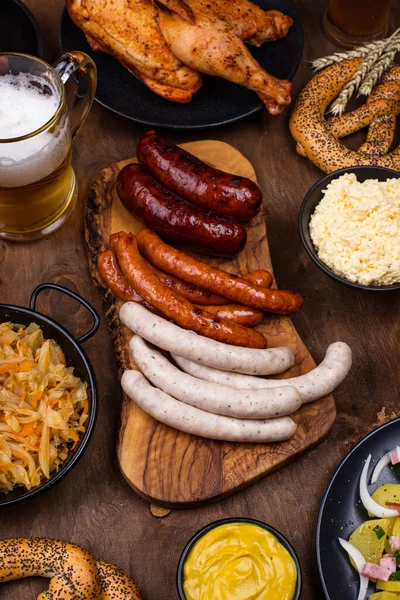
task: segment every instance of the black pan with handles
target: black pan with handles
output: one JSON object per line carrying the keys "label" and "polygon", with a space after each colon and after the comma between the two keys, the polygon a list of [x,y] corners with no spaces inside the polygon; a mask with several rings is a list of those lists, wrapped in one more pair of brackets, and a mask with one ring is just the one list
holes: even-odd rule
{"label": "black pan with handles", "polygon": [[[98,404],[96,380],[92,366],[81,345],[95,334],[100,324],[100,319],[94,308],[80,296],[68,289],[56,284],[46,283],[37,287],[32,293],[29,305],[29,309],[19,306],[0,304],[0,323],[8,321],[24,325],[34,322],[42,328],[45,339],[52,339],[61,346],[66,358],[67,366],[74,367],[74,374],[88,384],[89,418],[86,424],[86,430],[76,450],[72,452],[59,471],[52,476],[49,481],[44,481],[41,485],[28,491],[24,488],[18,487],[11,492],[5,493],[0,492],[0,508],[12,506],[29,499],[57,484],[62,478],[68,474],[77,463],[84,452],[92,433],[96,421]],[[90,312],[93,318],[93,325],[88,332],[76,338],[63,327],[52,319],[36,310],[36,302],[39,294],[45,290],[55,290],[67,295],[76,300]]]}

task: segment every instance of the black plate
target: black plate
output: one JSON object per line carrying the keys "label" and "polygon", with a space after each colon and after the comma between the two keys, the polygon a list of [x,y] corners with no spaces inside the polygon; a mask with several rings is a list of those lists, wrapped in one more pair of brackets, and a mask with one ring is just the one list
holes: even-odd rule
{"label": "black plate", "polygon": [[[359,478],[366,458],[372,453],[371,464],[368,481],[375,465],[384,454],[400,443],[400,419],[398,418],[380,427],[362,439],[348,454],[340,465],[332,479],[323,499],[319,515],[316,538],[318,566],[321,580],[327,600],[356,600],[358,595],[359,577],[355,570],[350,565],[347,554],[338,542],[337,537],[348,539],[350,535],[362,522],[366,521],[369,517],[360,500],[359,493]],[[370,494],[383,483],[400,483],[400,471],[398,467],[387,467],[382,473],[377,483],[369,487]],[[369,593],[373,593],[376,589],[374,584],[370,584]]]}
{"label": "black plate", "polygon": [[[65,8],[61,17],[59,34],[60,46],[63,53],[72,50],[80,50],[86,52],[95,60],[98,70],[98,84],[95,98],[102,105],[117,113],[140,123],[156,127],[195,129],[210,128],[240,120],[261,110],[264,106],[255,93],[220,78],[204,76],[204,81],[201,90],[195,94],[191,102],[186,105],[169,102],[152,92],[113,58],[101,52],[93,52],[87,42],[83,33],[73,24]],[[301,23],[296,9],[290,0],[253,0],[264,9],[278,9],[293,18],[295,22],[286,38],[272,43],[266,43],[260,48],[251,47],[251,52],[263,67],[273,75],[281,79],[290,79],[294,76],[302,54],[303,40]]]}
{"label": "black plate", "polygon": [[32,14],[24,4],[19,0],[0,0],[0,52],[19,52],[28,54],[39,57],[43,57],[43,47],[42,40],[38,25]]}

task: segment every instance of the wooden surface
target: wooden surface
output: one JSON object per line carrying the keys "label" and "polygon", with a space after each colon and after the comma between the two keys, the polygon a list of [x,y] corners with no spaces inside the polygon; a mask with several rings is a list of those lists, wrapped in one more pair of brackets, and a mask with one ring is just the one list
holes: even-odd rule
{"label": "wooden surface", "polygon": [[[305,308],[292,319],[297,330],[316,361],[320,361],[329,342],[340,339],[352,345],[355,366],[335,395],[338,417],[329,435],[323,443],[294,462],[238,494],[206,507],[193,510],[173,511],[167,518],[155,519],[147,503],[134,494],[119,472],[115,450],[119,416],[117,372],[110,335],[104,317],[99,333],[85,345],[97,373],[100,396],[99,417],[92,441],[83,458],[71,475],[48,493],[31,502],[0,514],[0,536],[53,536],[80,543],[100,558],[117,562],[135,578],[146,600],[175,600],[175,568],[183,547],[190,536],[202,526],[220,517],[247,516],[264,520],[287,535],[298,552],[304,578],[303,600],[323,600],[315,557],[315,529],[319,506],[325,489],[339,462],[354,442],[386,417],[399,413],[400,321],[399,317],[400,293],[363,293],[339,284],[324,275],[311,261],[302,246],[297,230],[297,215],[302,198],[309,188],[321,175],[317,168],[297,155],[287,128],[288,111],[282,117],[272,118],[263,113],[237,124],[212,131],[213,137],[233,144],[252,161],[263,190],[271,254],[278,286],[296,289],[305,296]],[[87,122],[75,142],[74,161],[80,187],[80,203],[67,225],[52,236],[38,243],[19,245],[1,242],[0,301],[26,305],[33,287],[44,280],[62,283],[84,295],[101,311],[101,301],[92,283],[85,252],[83,225],[84,201],[90,181],[101,168],[135,153],[135,142],[145,129],[95,105]],[[305,29],[305,49],[300,67],[294,79],[293,97],[310,77],[309,60],[337,49],[324,38],[321,21],[326,4],[324,0],[296,0]],[[38,19],[45,41],[46,59],[52,61],[58,57],[57,26],[63,0],[25,0]],[[61,306],[55,293],[40,301],[40,307],[78,333],[88,325],[84,312],[67,299]],[[31,600],[47,583],[39,579],[0,585],[0,597],[9,600]],[[189,134],[171,134],[171,140],[179,142],[210,138],[210,132]],[[400,23],[400,8],[398,0],[392,12],[391,31]]]}
{"label": "wooden surface", "polygon": [[[278,444],[234,444],[208,440],[183,433],[157,422],[123,394],[121,409],[121,424],[117,443],[119,465],[126,480],[143,498],[160,505],[181,508],[210,502],[232,494],[256,481],[266,474],[280,468],[323,439],[333,424],[336,415],[335,404],[332,395],[304,406],[293,416],[298,425],[295,435],[288,441]],[[108,248],[110,234],[122,230],[136,233],[145,226],[143,222],[130,215],[119,200],[115,185],[119,171],[131,160],[127,159],[105,168],[95,178],[88,195],[86,222],[89,267],[103,299],[120,369],[136,368],[129,352],[129,344],[132,334],[117,318],[121,304],[104,284],[97,270],[98,254]],[[263,267],[273,272],[263,211],[247,226],[248,237],[245,249],[234,259],[229,260],[200,256],[201,259],[240,276]],[[295,364],[283,377],[295,377],[305,373],[315,367],[315,363],[297,333],[289,317],[269,314],[258,328],[266,337],[269,347],[289,346],[295,354]],[[185,149],[216,167],[256,181],[256,175],[251,164],[238,150],[223,142],[214,140],[203,140],[184,144]]]}

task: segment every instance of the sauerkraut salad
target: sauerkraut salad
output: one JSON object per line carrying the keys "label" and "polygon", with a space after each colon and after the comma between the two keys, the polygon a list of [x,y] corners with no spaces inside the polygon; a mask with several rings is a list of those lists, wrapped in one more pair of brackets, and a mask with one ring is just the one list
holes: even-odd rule
{"label": "sauerkraut salad", "polygon": [[5,322],[0,325],[0,491],[9,492],[16,486],[23,486],[28,490],[39,485],[58,471],[71,452],[76,449],[84,432],[89,410],[87,384],[73,374],[73,367],[67,367],[64,353],[58,344],[50,339],[44,339],[43,332],[37,324],[33,323],[26,327],[21,325]]}

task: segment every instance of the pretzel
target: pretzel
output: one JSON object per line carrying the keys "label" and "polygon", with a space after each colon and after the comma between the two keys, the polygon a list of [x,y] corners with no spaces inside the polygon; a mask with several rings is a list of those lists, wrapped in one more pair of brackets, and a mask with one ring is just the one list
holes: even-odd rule
{"label": "pretzel", "polygon": [[[317,74],[303,89],[299,95],[291,114],[289,123],[292,136],[296,140],[298,153],[310,159],[314,164],[327,173],[332,172],[340,168],[358,165],[374,165],[400,171],[400,145],[392,153],[388,152],[393,141],[396,115],[400,114],[400,66],[394,66],[384,76],[380,84],[376,86],[367,102],[358,109],[327,121],[325,117],[326,109],[361,64],[362,59],[350,59],[335,64]],[[365,143],[356,152],[349,149],[337,138],[346,136],[369,125],[370,129]]]}
{"label": "pretzel", "polygon": [[370,123],[366,139],[364,143],[359,147],[358,152],[369,155],[381,156],[388,153],[392,144],[396,128],[396,115],[384,115],[379,117],[378,117]]}
{"label": "pretzel", "polygon": [[0,583],[35,576],[50,578],[49,589],[38,596],[36,600],[142,600],[135,585],[119,567],[105,562],[96,562],[88,552],[78,546],[66,542],[40,538],[11,538],[0,540]]}

